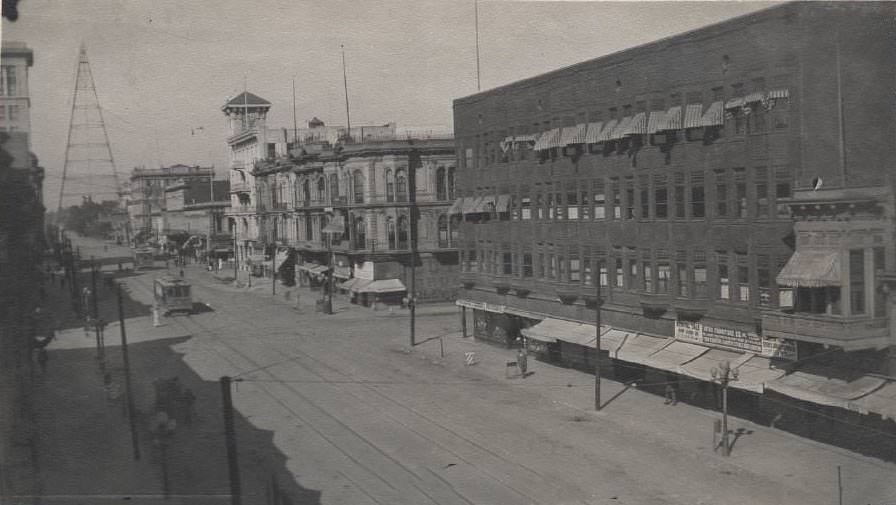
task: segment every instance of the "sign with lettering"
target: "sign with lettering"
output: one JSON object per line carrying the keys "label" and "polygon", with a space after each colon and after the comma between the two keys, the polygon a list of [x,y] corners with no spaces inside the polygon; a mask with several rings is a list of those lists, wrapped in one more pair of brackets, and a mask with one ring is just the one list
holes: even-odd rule
{"label": "sign with lettering", "polygon": [[796,342],[791,340],[763,337],[755,333],[736,329],[710,326],[701,323],[676,320],[674,337],[679,340],[701,344],[734,349],[764,356],[790,360],[797,360]]}

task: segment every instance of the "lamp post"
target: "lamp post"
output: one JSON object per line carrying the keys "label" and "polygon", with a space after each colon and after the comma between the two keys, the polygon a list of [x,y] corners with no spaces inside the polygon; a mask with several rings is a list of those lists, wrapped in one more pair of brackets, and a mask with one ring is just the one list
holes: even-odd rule
{"label": "lamp post", "polygon": [[737,369],[731,370],[730,361],[721,362],[718,367],[714,367],[711,371],[712,381],[718,381],[722,389],[722,407],[723,411],[722,426],[722,455],[728,457],[730,455],[729,437],[727,419],[727,391],[730,382],[738,380],[738,373]]}

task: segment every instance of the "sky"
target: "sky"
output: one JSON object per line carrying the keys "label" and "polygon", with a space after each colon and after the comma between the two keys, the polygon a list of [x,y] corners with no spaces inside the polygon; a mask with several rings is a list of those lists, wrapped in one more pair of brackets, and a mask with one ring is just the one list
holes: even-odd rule
{"label": "sky", "polygon": [[[135,166],[154,167],[178,163],[216,167],[217,177],[227,177],[226,123],[220,106],[245,88],[273,103],[268,119],[270,127],[293,127],[292,88],[295,79],[298,126],[315,116],[332,125],[346,125],[340,46],[344,46],[352,125],[395,123],[400,127],[452,127],[452,100],[477,92],[475,0],[249,0],[21,0],[17,22],[2,21],[2,40],[24,41],[35,53],[29,76],[32,107],[32,149],[46,170],[45,190],[47,208],[56,208],[66,147],[79,45],[85,43],[119,178],[123,180]],[[694,2],[482,1],[478,3],[481,90],[487,89],[768,7],[770,2]]]}

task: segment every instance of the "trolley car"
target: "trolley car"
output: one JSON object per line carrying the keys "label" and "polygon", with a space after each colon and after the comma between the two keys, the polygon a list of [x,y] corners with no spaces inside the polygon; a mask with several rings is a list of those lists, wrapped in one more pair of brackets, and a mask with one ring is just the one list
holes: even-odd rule
{"label": "trolley car", "polygon": [[142,268],[152,268],[154,265],[154,252],[152,248],[142,247],[144,248],[139,248],[134,251],[134,257],[133,262],[134,266],[134,270],[138,270]]}
{"label": "trolley car", "polygon": [[175,312],[182,312],[190,314],[193,312],[193,302],[191,294],[191,287],[190,283],[181,278],[167,276],[154,280],[154,297],[156,305],[161,313],[165,315]]}

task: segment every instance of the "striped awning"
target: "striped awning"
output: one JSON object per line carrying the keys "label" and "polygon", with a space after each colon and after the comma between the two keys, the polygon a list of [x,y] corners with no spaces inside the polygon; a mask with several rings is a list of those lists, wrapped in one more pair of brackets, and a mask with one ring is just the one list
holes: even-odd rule
{"label": "striped awning", "polygon": [[719,126],[724,124],[724,120],[723,101],[718,101],[711,104],[710,106],[703,115],[701,119],[701,125],[705,127]]}
{"label": "striped awning", "polygon": [[733,109],[741,107],[745,104],[744,97],[737,97],[729,100],[724,104],[724,109]]}
{"label": "striped awning", "polygon": [[598,141],[606,141],[610,140],[610,138],[618,123],[618,120],[612,119],[605,124],[603,129],[598,137]]}
{"label": "striped awning", "polygon": [[542,134],[535,143],[534,150],[542,150],[560,147],[559,143],[562,132],[561,128],[555,128]]}
{"label": "striped awning", "polygon": [[647,133],[647,114],[644,112],[639,112],[633,117],[626,134],[631,135],[642,135]]}
{"label": "striped awning", "polygon": [[659,131],[661,126],[666,123],[666,111],[652,111],[650,113],[647,125],[647,134],[653,134]]}
{"label": "striped awning", "polygon": [[575,126],[563,128],[562,136],[560,142],[561,146],[566,146],[574,144],[581,144],[585,142],[588,126],[586,123],[582,123]]}
{"label": "striped awning", "polygon": [[662,125],[661,130],[677,130],[681,129],[682,119],[682,110],[681,106],[673,106],[667,111],[666,116],[666,121],[664,125]]}
{"label": "striped awning", "polygon": [[588,126],[585,139],[585,143],[590,144],[599,142],[599,136],[602,130],[603,124],[602,122],[593,122],[588,124]]}
{"label": "striped awning", "polygon": [[703,126],[701,121],[702,113],[702,104],[688,104],[685,110],[684,121],[684,129],[691,128],[695,128]]}
{"label": "striped awning", "polygon": [[622,118],[610,134],[609,140],[614,140],[621,139],[625,136],[629,126],[632,121],[632,116],[627,116]]}
{"label": "striped awning", "polygon": [[457,198],[450,208],[448,214],[451,215],[461,214],[465,198]]}
{"label": "striped awning", "polygon": [[841,273],[840,253],[836,250],[812,250],[804,251],[796,250],[775,280],[778,285],[792,287],[810,287],[839,286]]}
{"label": "striped awning", "polygon": [[785,88],[783,89],[778,89],[769,91],[767,95],[767,99],[789,99],[789,90]]}
{"label": "striped awning", "polygon": [[757,102],[763,102],[766,98],[766,92],[753,92],[744,97],[744,102],[747,104]]}

